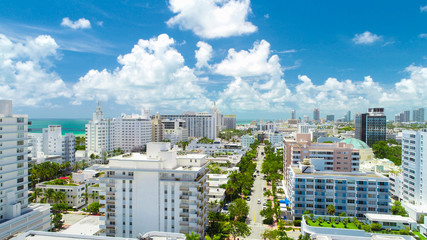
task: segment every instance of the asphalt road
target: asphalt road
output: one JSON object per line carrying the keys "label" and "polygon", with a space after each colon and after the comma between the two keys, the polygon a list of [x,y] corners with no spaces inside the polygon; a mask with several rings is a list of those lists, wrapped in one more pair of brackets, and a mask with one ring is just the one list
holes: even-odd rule
{"label": "asphalt road", "polygon": [[[266,187],[266,181],[262,179],[263,174],[260,173],[255,179],[251,199],[248,203],[250,208],[249,212],[249,216],[248,218],[250,222],[248,225],[252,228],[252,232],[250,236],[244,239],[250,240],[255,239],[262,239],[261,235],[264,231],[266,227],[262,223],[263,217],[259,214],[262,209],[264,201],[263,188]],[[262,162],[264,158],[264,155],[261,155],[261,152],[264,152],[264,146],[259,146],[258,150],[257,163],[257,170],[261,171]],[[259,199],[261,200],[261,204],[258,204],[257,201]]]}

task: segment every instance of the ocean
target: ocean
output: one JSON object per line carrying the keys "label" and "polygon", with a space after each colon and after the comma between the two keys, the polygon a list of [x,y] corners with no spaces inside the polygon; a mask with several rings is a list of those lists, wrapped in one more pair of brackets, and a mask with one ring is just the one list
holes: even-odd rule
{"label": "ocean", "polygon": [[[42,133],[42,128],[46,128],[50,125],[61,125],[62,127],[62,134],[68,133],[72,133],[77,136],[84,136],[85,134],[85,124],[87,124],[89,120],[90,119],[29,119],[32,123],[29,127],[30,131],[34,133]],[[237,125],[245,124],[249,124],[252,120],[237,120]]]}

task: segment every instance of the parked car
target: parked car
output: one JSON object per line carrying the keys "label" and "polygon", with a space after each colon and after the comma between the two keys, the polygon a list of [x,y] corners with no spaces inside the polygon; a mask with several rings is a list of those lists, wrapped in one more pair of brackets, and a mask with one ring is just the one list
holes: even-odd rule
{"label": "parked car", "polygon": [[246,200],[249,201],[250,201],[250,197],[247,197]]}
{"label": "parked car", "polygon": [[259,199],[257,199],[257,204],[261,204],[261,200]]}

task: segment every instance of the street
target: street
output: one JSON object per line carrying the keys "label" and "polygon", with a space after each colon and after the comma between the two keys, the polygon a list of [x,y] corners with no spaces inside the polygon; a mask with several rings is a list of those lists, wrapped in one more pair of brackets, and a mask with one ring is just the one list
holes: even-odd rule
{"label": "street", "polygon": [[[250,222],[248,225],[252,228],[252,232],[250,236],[244,239],[262,239],[261,235],[264,231],[266,227],[262,224],[263,218],[259,213],[262,209],[264,201],[263,188],[266,187],[266,181],[262,179],[262,174],[260,173],[255,179],[251,199],[248,203],[250,208],[248,217]],[[258,150],[257,161],[257,165],[256,169],[261,172],[263,159],[264,159],[264,155],[260,154],[264,152],[264,146],[259,146]],[[258,204],[257,201],[259,199],[261,200],[261,204]]]}

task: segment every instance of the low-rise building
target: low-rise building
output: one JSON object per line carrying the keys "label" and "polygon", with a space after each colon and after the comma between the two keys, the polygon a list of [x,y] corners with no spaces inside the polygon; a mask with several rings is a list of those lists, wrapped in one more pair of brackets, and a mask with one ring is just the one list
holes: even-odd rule
{"label": "low-rise building", "polygon": [[[47,191],[51,189],[56,192],[59,191],[65,193],[65,203],[74,208],[78,208],[82,207],[85,203],[86,183],[74,183],[71,179],[65,178],[56,179],[51,181],[44,182],[36,184],[36,188],[42,189],[43,194],[42,194],[44,198],[50,198],[46,200],[50,203],[54,203],[54,197],[52,196],[48,197]],[[39,198],[40,201],[43,198]]]}
{"label": "low-rise building", "polygon": [[242,148],[246,149],[250,147],[251,144],[255,142],[255,138],[251,135],[243,135],[241,138],[241,144]]}
{"label": "low-rise building", "polygon": [[337,214],[344,212],[347,216],[352,217],[364,218],[364,213],[388,213],[390,200],[389,183],[388,178],[376,173],[350,172],[332,172],[316,171],[314,167],[307,158],[298,167],[292,166],[288,168],[288,175],[289,179],[286,182],[285,191],[287,196],[291,199],[292,213],[295,219],[300,218],[305,211],[320,215],[327,215],[327,205],[334,205],[336,209]]}
{"label": "low-rise building", "polygon": [[384,228],[388,228],[392,230],[404,230],[408,227],[413,231],[417,230],[417,222],[409,217],[405,217],[398,215],[382,214],[366,213],[365,215],[367,224],[378,223]]}

